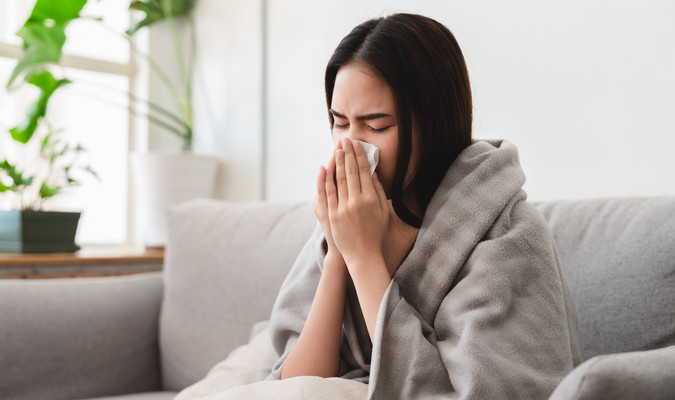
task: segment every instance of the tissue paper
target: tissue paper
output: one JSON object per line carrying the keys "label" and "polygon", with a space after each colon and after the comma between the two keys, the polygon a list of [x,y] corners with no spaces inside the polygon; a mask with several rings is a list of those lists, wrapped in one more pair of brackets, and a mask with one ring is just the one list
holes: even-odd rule
{"label": "tissue paper", "polygon": [[352,140],[352,142],[360,142],[366,154],[370,167],[371,176],[373,174],[379,162],[379,149],[374,145],[361,141],[356,140]]}

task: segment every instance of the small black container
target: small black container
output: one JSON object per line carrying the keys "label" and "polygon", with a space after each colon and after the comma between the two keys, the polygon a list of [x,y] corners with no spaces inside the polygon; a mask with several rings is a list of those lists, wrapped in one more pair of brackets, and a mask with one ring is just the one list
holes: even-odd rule
{"label": "small black container", "polygon": [[81,212],[54,212],[48,211],[14,210],[12,211],[0,211],[0,252],[9,253],[38,253],[71,252],[77,251],[80,247],[75,244],[75,236]]}

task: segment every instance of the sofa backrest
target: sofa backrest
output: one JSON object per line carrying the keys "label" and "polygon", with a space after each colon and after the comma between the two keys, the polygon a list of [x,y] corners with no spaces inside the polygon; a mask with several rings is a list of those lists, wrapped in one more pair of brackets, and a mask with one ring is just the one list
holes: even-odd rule
{"label": "sofa backrest", "polygon": [[652,349],[675,344],[675,197],[654,197],[650,198],[623,198],[549,202],[536,205],[551,225],[562,266],[566,273],[578,309],[580,348],[584,359],[603,354]]}
{"label": "sofa backrest", "polygon": [[[160,322],[160,344],[163,382],[166,390],[179,390],[201,379],[212,366],[223,359],[236,347],[246,342],[252,325],[258,321],[267,319],[279,289],[295,258],[316,224],[310,204],[234,203],[211,200],[196,200],[174,207],[169,214],[169,234],[164,271],[165,289]],[[579,318],[580,345],[584,359],[600,354],[657,348],[675,344],[675,197],[668,198],[614,199],[545,202],[536,205],[549,222],[557,245],[559,256],[575,299]]]}
{"label": "sofa backrest", "polygon": [[164,269],[164,295],[160,320],[160,345],[163,385],[166,390],[179,390],[203,378],[211,367],[223,359],[236,347],[247,342],[253,323],[269,319],[269,315],[281,284],[316,223],[309,203],[292,204],[234,203],[211,200],[195,200],[172,208],[169,213],[169,232]]}

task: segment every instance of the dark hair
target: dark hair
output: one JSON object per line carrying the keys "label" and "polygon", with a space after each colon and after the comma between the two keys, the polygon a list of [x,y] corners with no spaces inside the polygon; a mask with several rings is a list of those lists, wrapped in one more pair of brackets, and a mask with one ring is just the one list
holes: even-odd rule
{"label": "dark hair", "polygon": [[[339,44],[328,63],[325,75],[326,102],[330,110],[336,76],[340,67],[353,63],[361,63],[380,74],[390,87],[395,101],[399,127],[398,139],[399,145],[396,170],[393,178],[391,197],[394,209],[398,216],[409,225],[419,227],[422,221],[410,211],[403,202],[403,196],[412,192],[423,214],[433,195],[450,165],[463,150],[471,144],[472,110],[471,90],[466,65],[459,46],[451,32],[442,24],[427,17],[411,14],[394,14],[387,17],[369,20],[355,27]],[[414,174],[408,185],[403,187],[410,159],[413,142],[413,125],[418,133],[415,143],[418,154],[417,163],[413,167]],[[329,111],[329,119],[332,128],[334,121],[332,115]]]}

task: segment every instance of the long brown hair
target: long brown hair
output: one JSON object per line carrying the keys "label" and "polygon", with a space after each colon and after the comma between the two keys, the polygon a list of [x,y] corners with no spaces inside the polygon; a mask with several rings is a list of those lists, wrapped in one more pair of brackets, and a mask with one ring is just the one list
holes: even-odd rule
{"label": "long brown hair", "polygon": [[[391,88],[395,101],[399,125],[398,138],[399,146],[396,169],[392,184],[391,200],[395,211],[400,218],[410,225],[419,227],[422,221],[410,211],[402,200],[406,194],[413,193],[421,212],[425,212],[429,202],[450,165],[472,141],[472,100],[469,79],[465,61],[459,46],[451,32],[442,24],[427,17],[411,14],[394,14],[387,17],[372,19],[357,26],[340,42],[328,63],[325,74],[326,106],[331,107],[334,86],[337,73],[342,66],[355,62],[362,63],[381,75]],[[404,187],[413,144],[413,126],[418,133],[415,143],[418,156],[410,182]],[[329,112],[329,120],[332,128],[334,122],[333,115]]]}

